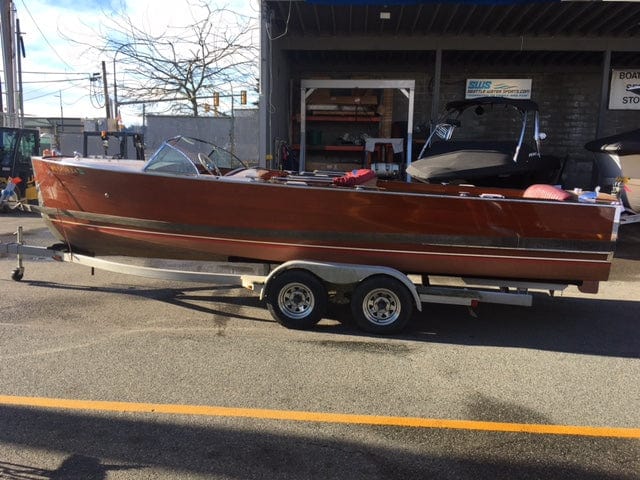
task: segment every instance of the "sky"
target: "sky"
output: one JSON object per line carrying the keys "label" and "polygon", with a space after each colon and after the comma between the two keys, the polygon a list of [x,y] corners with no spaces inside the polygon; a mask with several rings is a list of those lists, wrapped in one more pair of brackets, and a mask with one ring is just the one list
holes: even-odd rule
{"label": "sky", "polygon": [[[100,118],[105,116],[103,80],[91,82],[89,77],[102,71],[101,61],[106,62],[109,96],[113,94],[113,58],[109,55],[88,54],[85,48],[64,37],[70,37],[85,42],[101,43],[94,33],[108,24],[109,17],[117,16],[119,11],[124,11],[130,18],[138,20],[140,26],[150,33],[162,31],[168,27],[177,28],[194,23],[189,13],[188,0],[12,0],[23,36],[26,56],[22,60],[25,117],[59,116],[85,118]],[[226,7],[257,19],[259,14],[259,0],[208,0],[212,6]],[[141,123],[142,106],[122,106],[122,122],[127,126]],[[128,101],[118,94],[118,101]],[[148,106],[147,111],[153,111],[153,106]],[[118,82],[127,81],[118,76]],[[191,0],[193,5],[198,0]]]}

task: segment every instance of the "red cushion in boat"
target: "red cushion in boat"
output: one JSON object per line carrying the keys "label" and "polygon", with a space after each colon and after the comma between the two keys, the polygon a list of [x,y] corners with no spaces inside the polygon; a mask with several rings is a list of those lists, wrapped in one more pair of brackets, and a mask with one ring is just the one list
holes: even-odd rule
{"label": "red cushion in boat", "polygon": [[337,177],[333,179],[333,184],[341,186],[351,186],[360,185],[367,182],[372,179],[376,177],[375,172],[370,169],[358,169],[347,173],[341,177]]}
{"label": "red cushion in boat", "polygon": [[523,194],[523,198],[529,198],[564,201],[571,198],[571,194],[564,190],[555,186],[546,184],[535,184],[528,187]]}

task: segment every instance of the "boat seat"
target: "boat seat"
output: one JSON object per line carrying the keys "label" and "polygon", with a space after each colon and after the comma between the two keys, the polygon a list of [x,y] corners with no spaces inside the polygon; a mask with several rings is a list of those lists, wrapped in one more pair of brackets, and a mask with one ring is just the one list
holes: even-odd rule
{"label": "boat seat", "polygon": [[376,180],[376,175],[374,171],[370,169],[357,169],[347,173],[342,176],[333,178],[332,183],[337,186],[347,186],[352,187],[358,185],[362,185],[367,184],[373,181],[374,183]]}
{"label": "boat seat", "polygon": [[231,172],[231,175],[227,174],[224,177],[228,179],[255,181],[267,181],[275,177],[285,177],[288,175],[284,172],[270,170],[260,167],[253,167],[249,168],[243,169],[236,172]]}
{"label": "boat seat", "polygon": [[528,187],[523,193],[523,198],[534,199],[552,200],[565,201],[573,197],[569,192],[555,186],[546,184],[535,184]]}

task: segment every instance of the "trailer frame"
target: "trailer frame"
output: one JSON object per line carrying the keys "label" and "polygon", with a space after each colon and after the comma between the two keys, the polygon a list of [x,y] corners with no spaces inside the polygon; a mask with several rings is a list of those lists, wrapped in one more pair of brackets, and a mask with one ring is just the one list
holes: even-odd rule
{"label": "trailer frame", "polygon": [[424,275],[417,282],[406,274],[392,268],[381,266],[295,260],[276,265],[265,263],[253,263],[255,273],[234,271],[232,263],[223,263],[227,272],[203,272],[142,266],[72,252],[60,244],[48,247],[26,245],[24,241],[23,228],[19,226],[16,233],[16,242],[0,243],[0,253],[16,255],[17,264],[10,277],[15,281],[21,281],[25,273],[24,256],[32,256],[81,265],[110,272],[169,281],[180,281],[239,286],[259,293],[260,299],[265,301],[273,318],[287,328],[310,329],[325,315],[330,290],[337,288],[344,290],[350,299],[352,315],[360,328],[371,333],[383,334],[400,332],[410,320],[414,309],[422,311],[424,303],[433,303],[468,306],[471,312],[483,302],[527,307],[533,304],[532,290],[545,292],[552,296],[557,291],[564,291],[569,284],[560,283],[455,277],[462,281],[463,286],[431,285],[431,277]]}

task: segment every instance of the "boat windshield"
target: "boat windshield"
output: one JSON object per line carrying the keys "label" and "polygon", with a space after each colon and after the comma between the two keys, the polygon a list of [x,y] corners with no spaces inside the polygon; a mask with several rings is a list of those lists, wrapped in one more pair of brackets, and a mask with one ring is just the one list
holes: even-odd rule
{"label": "boat windshield", "polygon": [[143,170],[147,172],[167,173],[179,175],[196,176],[202,173],[221,175],[229,171],[240,168],[248,168],[243,162],[230,152],[206,141],[188,137],[178,136],[165,141],[149,160]]}
{"label": "boat windshield", "polygon": [[486,151],[497,151],[510,154],[515,162],[533,156],[540,156],[540,142],[547,136],[539,131],[539,113],[535,102],[522,99],[510,99],[499,97],[481,97],[483,98],[449,102],[444,113],[427,139],[423,148],[418,157],[431,156],[463,150]]}

